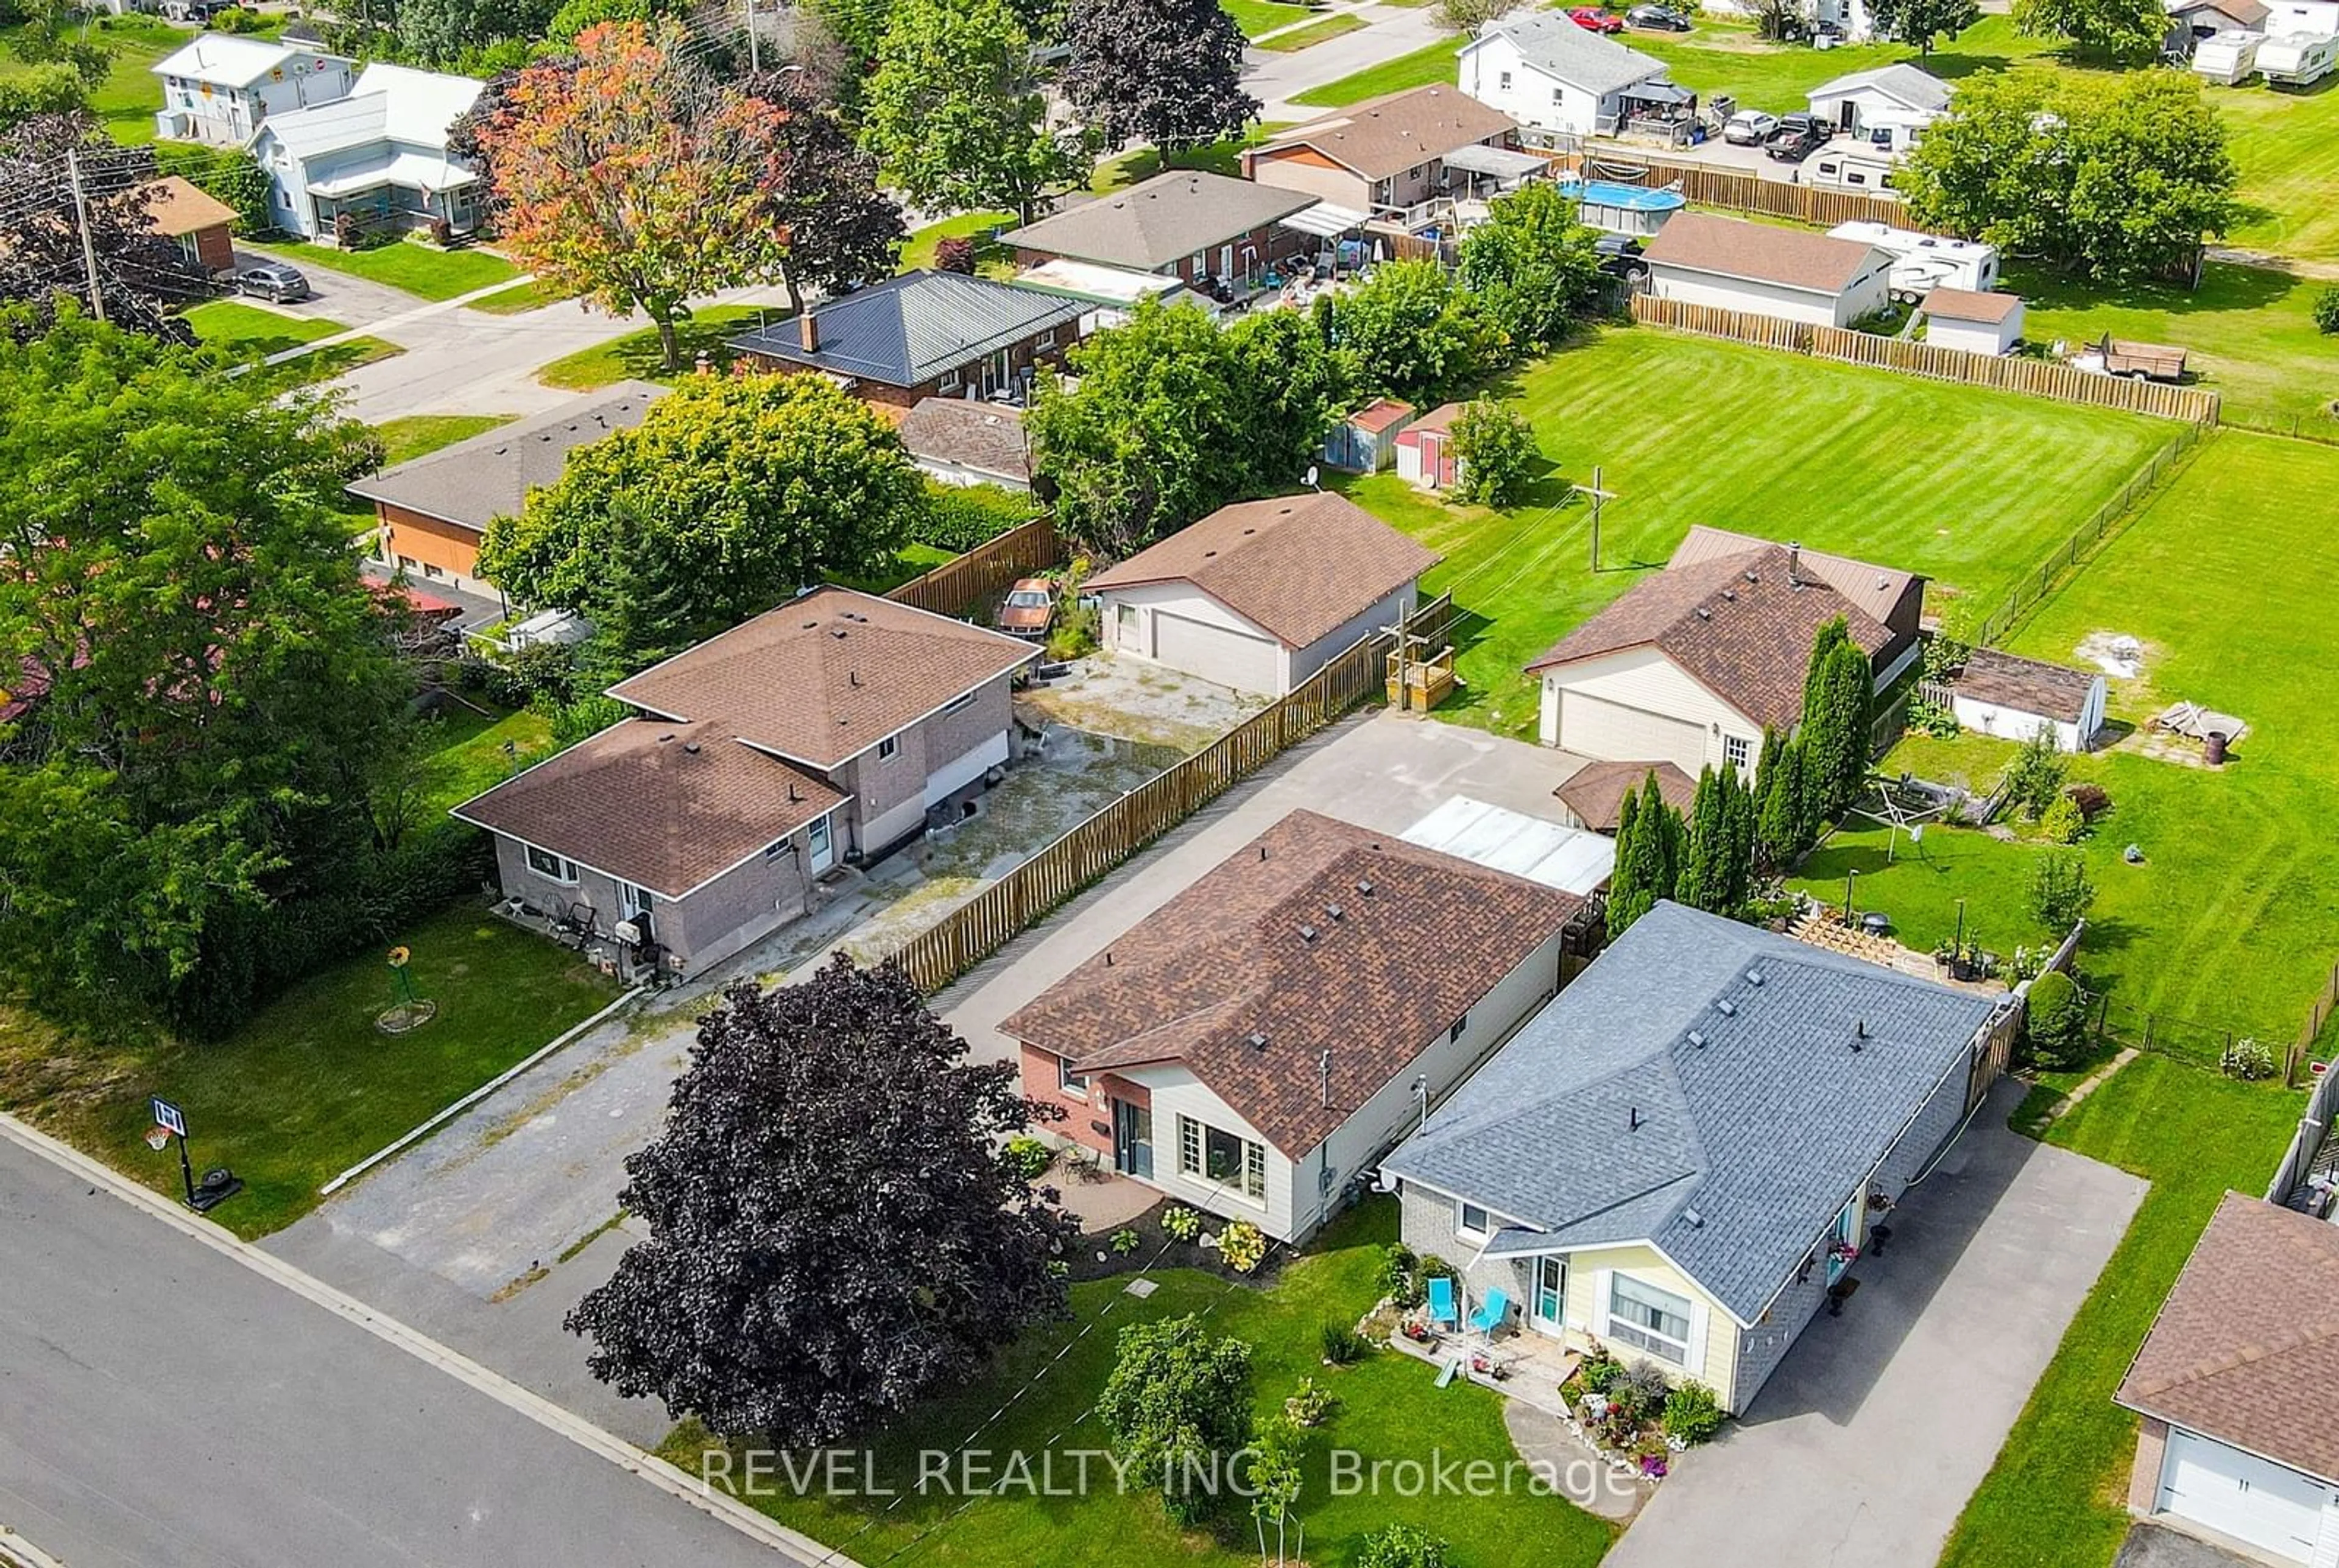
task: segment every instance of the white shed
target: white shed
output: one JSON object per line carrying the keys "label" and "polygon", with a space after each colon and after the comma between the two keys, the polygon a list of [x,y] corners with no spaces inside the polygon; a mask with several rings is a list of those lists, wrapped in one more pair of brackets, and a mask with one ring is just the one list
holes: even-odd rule
{"label": "white shed", "polygon": [[1811,90],[1808,95],[1810,112],[1835,126],[1838,131],[1893,154],[1904,153],[1949,106],[1951,84],[1908,63],[1896,63],[1841,76]]}
{"label": "white shed", "polygon": [[1932,345],[1997,356],[2009,353],[2022,339],[2025,322],[2024,302],[2019,296],[2008,293],[1979,292],[1942,286],[1926,293],[1920,307],[1926,319],[1926,340]]}
{"label": "white shed", "polygon": [[2087,751],[2104,725],[2107,685],[2103,673],[2065,666],[1984,647],[1972,649],[1964,669],[1950,686],[1952,714],[1961,726],[2009,740],[2028,740],[2045,727],[2054,734],[2058,749],[2068,752]]}

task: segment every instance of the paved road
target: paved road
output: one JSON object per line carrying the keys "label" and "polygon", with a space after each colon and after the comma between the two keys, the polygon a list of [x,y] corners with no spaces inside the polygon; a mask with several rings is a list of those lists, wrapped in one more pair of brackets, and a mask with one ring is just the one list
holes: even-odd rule
{"label": "paved road", "polygon": [[[1243,86],[1264,104],[1262,119],[1269,123],[1302,121],[1327,112],[1288,102],[1295,95],[1420,48],[1448,34],[1436,24],[1434,6],[1407,7],[1367,5],[1349,12],[1366,20],[1366,27],[1299,51],[1279,52],[1251,48],[1246,51]],[[1457,51],[1463,40],[1453,37]]]}
{"label": "paved road", "polygon": [[417,1564],[774,1565],[786,1559],[499,1402],[2,1137],[0,1140],[0,1522],[73,1568],[264,1568],[268,1565],[412,1568]]}

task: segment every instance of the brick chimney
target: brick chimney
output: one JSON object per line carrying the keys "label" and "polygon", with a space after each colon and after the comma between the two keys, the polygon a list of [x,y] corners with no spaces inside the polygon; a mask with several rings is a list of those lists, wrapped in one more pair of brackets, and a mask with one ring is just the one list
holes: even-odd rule
{"label": "brick chimney", "polygon": [[805,353],[812,354],[819,352],[821,346],[820,334],[816,318],[811,311],[807,310],[799,314],[798,322],[801,347]]}

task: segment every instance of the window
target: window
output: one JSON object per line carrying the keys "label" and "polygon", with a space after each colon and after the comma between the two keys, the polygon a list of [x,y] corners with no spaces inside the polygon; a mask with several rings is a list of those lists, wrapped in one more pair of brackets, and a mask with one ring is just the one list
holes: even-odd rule
{"label": "window", "polygon": [[1408,181],[1416,181],[1422,177],[1426,165],[1415,165],[1406,172],[1406,177]]}
{"label": "window", "polygon": [[531,845],[525,848],[526,862],[530,870],[539,874],[561,883],[575,883],[577,879],[577,868],[574,862]]}
{"label": "window", "polygon": [[1464,1234],[1483,1237],[1490,1234],[1493,1228],[1489,1211],[1482,1206],[1465,1201],[1458,1205],[1457,1231]]}
{"label": "window", "polygon": [[422,571],[424,577],[431,579],[439,579],[443,577],[444,573],[441,567],[434,564],[425,562],[422,566]]}
{"label": "window", "polygon": [[1556,87],[1552,90],[1552,102],[1554,107],[1561,107],[1564,105],[1564,90]]}
{"label": "window", "polygon": [[876,757],[881,761],[893,758],[898,752],[898,735],[890,735],[881,739],[876,747]]}
{"label": "window", "polygon": [[1051,350],[1055,346],[1056,335],[1052,328],[1041,334],[1037,340],[1036,348],[1040,350]]}
{"label": "window", "polygon": [[1466,1011],[1451,1025],[1448,1035],[1449,1042],[1457,1042],[1466,1031],[1468,1021],[1468,1015]]}
{"label": "window", "polygon": [[1725,764],[1731,767],[1742,771],[1746,768],[1750,761],[1751,741],[1746,737],[1736,735],[1726,735],[1723,742]]}
{"label": "window", "polygon": [[1119,631],[1125,636],[1133,636],[1137,630],[1138,621],[1138,609],[1133,604],[1122,603],[1116,606],[1116,622]]}
{"label": "window", "polygon": [[1071,1058],[1059,1056],[1059,1087],[1062,1091],[1085,1095],[1090,1088],[1089,1075],[1073,1071],[1071,1066]]}
{"label": "window", "polygon": [[1260,1203],[1266,1199],[1266,1159],[1263,1146],[1181,1113],[1179,1118],[1179,1155],[1180,1174],[1220,1186]]}
{"label": "window", "polygon": [[1498,84],[1500,89],[1507,91],[1512,87],[1512,74],[1509,71],[1499,72]]}
{"label": "window", "polygon": [[946,716],[961,712],[972,705],[979,694],[975,692],[968,692],[944,705],[939,711],[939,716]]}
{"label": "window", "polygon": [[937,389],[941,391],[949,391],[958,389],[961,384],[961,372],[957,370],[952,370],[943,374],[937,381]]}
{"label": "window", "polygon": [[763,853],[763,858],[767,862],[775,861],[785,854],[793,851],[793,842],[786,838],[782,838],[767,846]]}
{"label": "window", "polygon": [[1686,1298],[1619,1273],[1612,1275],[1609,1336],[1677,1366],[1688,1366],[1691,1304]]}

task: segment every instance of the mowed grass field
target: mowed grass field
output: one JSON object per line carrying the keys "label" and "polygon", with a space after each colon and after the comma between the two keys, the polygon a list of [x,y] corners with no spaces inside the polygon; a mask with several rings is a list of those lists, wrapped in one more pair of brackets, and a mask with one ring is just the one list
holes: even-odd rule
{"label": "mowed grass field", "polygon": [[[2172,437],[2170,426],[2140,418],[1917,380],[1745,346],[1643,329],[1607,329],[1519,372],[1502,392],[1533,421],[1548,468],[1524,504],[1505,511],[1450,504],[1387,473],[1347,483],[1347,494],[1446,557],[1424,585],[1469,611],[1457,667],[1467,686],[1440,713],[1508,735],[1534,735],[1535,693],[1521,666],[1666,559],[1692,524],[1703,523],[1923,572],[1934,580],[1929,604],[1937,612],[1962,595],[1990,603],[2029,571]],[[1603,507],[1601,570],[1590,569],[1590,508],[1570,487],[1593,482],[1594,468],[1614,498]]]}

